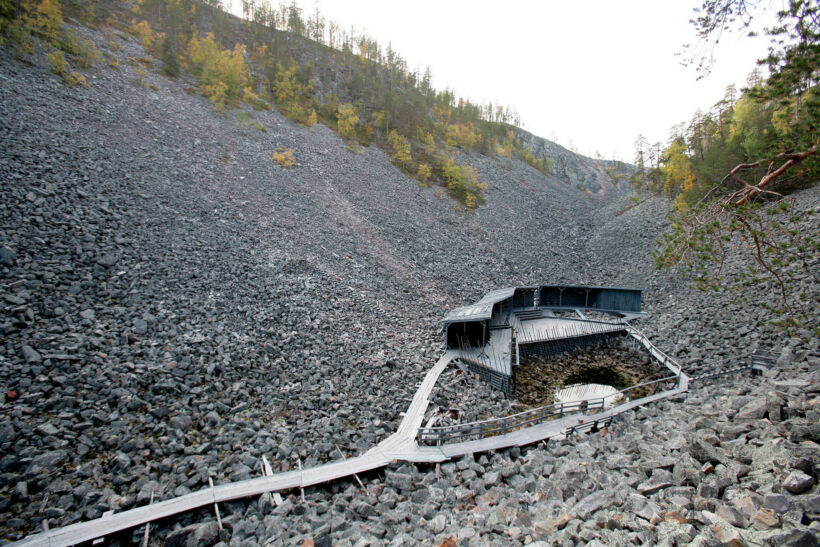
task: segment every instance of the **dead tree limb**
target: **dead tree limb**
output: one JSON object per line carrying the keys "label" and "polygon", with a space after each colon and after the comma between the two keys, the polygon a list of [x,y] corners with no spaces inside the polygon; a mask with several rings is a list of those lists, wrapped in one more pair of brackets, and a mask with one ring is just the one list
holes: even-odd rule
{"label": "dead tree limb", "polygon": [[[657,263],[673,266],[683,266],[699,272],[702,280],[722,275],[728,249],[724,244],[734,232],[750,243],[750,258],[776,285],[789,315],[796,315],[789,298],[791,276],[782,266],[782,260],[800,260],[804,270],[811,272],[805,252],[797,243],[800,235],[780,225],[779,220],[764,221],[764,212],[756,212],[752,204],[758,197],[769,196],[774,206],[766,210],[767,215],[777,211],[781,202],[787,201],[794,205],[794,198],[786,197],[775,190],[788,170],[804,160],[818,154],[820,142],[800,152],[789,152],[752,162],[738,164],[712,188],[684,215],[675,224],[675,230],[665,240],[663,249],[656,257]],[[751,182],[747,173],[754,169],[764,173],[757,183]],[[728,189],[726,183],[733,180],[740,188]],[[704,262],[713,262],[714,268],[709,268]],[[764,251],[773,255],[770,259]]]}
{"label": "dead tree limb", "polygon": [[[771,160],[761,160],[757,162],[738,165],[727,175],[744,185],[743,187],[730,195],[727,204],[738,206],[745,204],[761,193],[772,193],[779,196],[776,192],[772,192],[765,188],[774,182],[790,168],[807,158],[818,152],[818,145],[816,144],[805,151],[790,153],[784,153],[777,156]],[[765,163],[766,161],[770,161],[768,172],[756,185],[749,184],[742,180],[737,174],[742,170],[753,168]],[[777,160],[785,160],[780,166],[775,169],[773,167]]]}

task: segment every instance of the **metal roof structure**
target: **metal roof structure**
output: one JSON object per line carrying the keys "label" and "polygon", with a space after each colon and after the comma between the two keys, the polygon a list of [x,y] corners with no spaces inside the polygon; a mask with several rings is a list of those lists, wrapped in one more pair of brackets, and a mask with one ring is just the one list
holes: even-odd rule
{"label": "metal roof structure", "polygon": [[442,321],[445,338],[444,347],[458,353],[462,363],[482,379],[509,396],[515,392],[517,370],[523,358],[554,355],[580,347],[608,341],[627,334],[629,321],[642,316],[642,289],[560,284],[541,284],[530,286],[508,287],[487,292],[478,302],[451,310]]}
{"label": "metal roof structure", "polygon": [[643,289],[635,288],[592,286],[561,284],[546,284],[542,285],[510,287],[495,290],[488,292],[476,303],[451,310],[441,322],[448,324],[452,323],[467,322],[487,320],[491,318],[494,305],[513,297],[516,291],[523,290],[533,290],[539,292],[545,289],[575,290],[596,291],[614,291],[622,293],[641,293]]}
{"label": "metal roof structure", "polygon": [[471,321],[478,321],[491,318],[493,306],[497,303],[511,298],[518,287],[509,287],[488,292],[476,303],[451,310],[443,320],[443,322],[448,323]]}

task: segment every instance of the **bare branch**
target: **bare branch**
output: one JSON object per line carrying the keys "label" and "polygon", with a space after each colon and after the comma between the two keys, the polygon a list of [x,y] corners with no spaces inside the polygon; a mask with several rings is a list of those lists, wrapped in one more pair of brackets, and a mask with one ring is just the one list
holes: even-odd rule
{"label": "bare branch", "polygon": [[791,167],[818,152],[818,145],[816,144],[807,150],[801,152],[780,154],[776,159],[786,159],[786,161],[778,168],[770,172],[756,185],[744,190],[744,195],[740,196],[740,199],[735,202],[736,205],[742,205],[747,202],[761,192],[763,188],[775,181],[782,174]]}

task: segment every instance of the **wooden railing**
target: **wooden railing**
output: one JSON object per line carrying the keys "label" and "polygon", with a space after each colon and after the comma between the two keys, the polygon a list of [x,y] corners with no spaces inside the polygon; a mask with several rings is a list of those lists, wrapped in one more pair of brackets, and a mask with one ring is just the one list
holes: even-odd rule
{"label": "wooden railing", "polygon": [[607,400],[621,396],[627,401],[631,401],[636,390],[645,389],[654,393],[658,392],[662,384],[672,384],[659,391],[678,387],[679,375],[674,375],[635,385],[602,397],[569,402],[557,403],[528,410],[508,416],[463,424],[420,428],[417,435],[418,445],[436,445],[480,439],[508,433],[576,413],[601,412],[606,406]]}

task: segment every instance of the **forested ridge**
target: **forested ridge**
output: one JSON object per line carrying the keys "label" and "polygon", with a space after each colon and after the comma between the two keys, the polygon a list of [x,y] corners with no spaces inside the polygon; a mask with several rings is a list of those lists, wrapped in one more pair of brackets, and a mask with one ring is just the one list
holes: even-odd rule
{"label": "forested ridge", "polygon": [[[484,204],[486,184],[475,169],[457,159],[461,152],[475,152],[488,156],[517,157],[547,175],[553,171],[551,158],[542,155],[537,158],[523,143],[517,127],[522,121],[510,106],[471,103],[449,90],[435,90],[430,70],[411,69],[399,53],[352,29],[347,31],[317,11],[307,15],[294,2],[274,8],[269,2],[243,1],[244,19],[228,14],[218,0],[136,0],[129,2],[59,0],[0,0],[3,38],[23,50],[32,47],[31,36],[37,36],[55,47],[49,58],[55,71],[71,86],[85,83],[81,72],[73,70],[98,61],[100,54],[61,26],[64,14],[90,25],[134,34],[162,64],[163,71],[172,78],[187,70],[200,81],[198,91],[210,99],[218,111],[237,116],[248,125],[264,131],[241,111],[231,113],[242,102],[261,110],[274,107],[294,122],[309,126],[320,122],[333,129],[353,147],[375,144],[387,152],[396,166],[423,185],[438,184],[467,211]],[[293,164],[293,151],[278,150],[273,157],[285,167]]]}
{"label": "forested ridge", "polygon": [[[816,210],[781,215],[793,209],[794,200],[790,195],[796,190],[816,184],[820,176],[820,88],[820,4],[815,0],[790,0],[774,15],[777,23],[764,29],[770,41],[768,56],[760,60],[740,92],[733,86],[727,87],[725,95],[708,110],[696,112],[690,121],[674,127],[666,145],[649,143],[642,134],[636,140],[632,186],[640,193],[664,194],[673,198],[677,214],[655,253],[657,267],[680,266],[702,288],[722,290],[723,264],[728,254],[739,248],[747,252],[749,270],[727,281],[736,287],[747,287],[767,278],[776,282],[781,304],[771,309],[786,312],[791,318],[786,325],[799,323],[813,303],[803,294],[795,294],[793,280],[798,270],[815,272],[820,243],[816,234],[796,228],[803,216],[816,214]],[[752,23],[772,7],[743,0],[705,0],[692,21],[701,44],[709,54],[690,57],[702,73],[709,72],[712,52],[724,34],[733,31],[751,34]]]}

